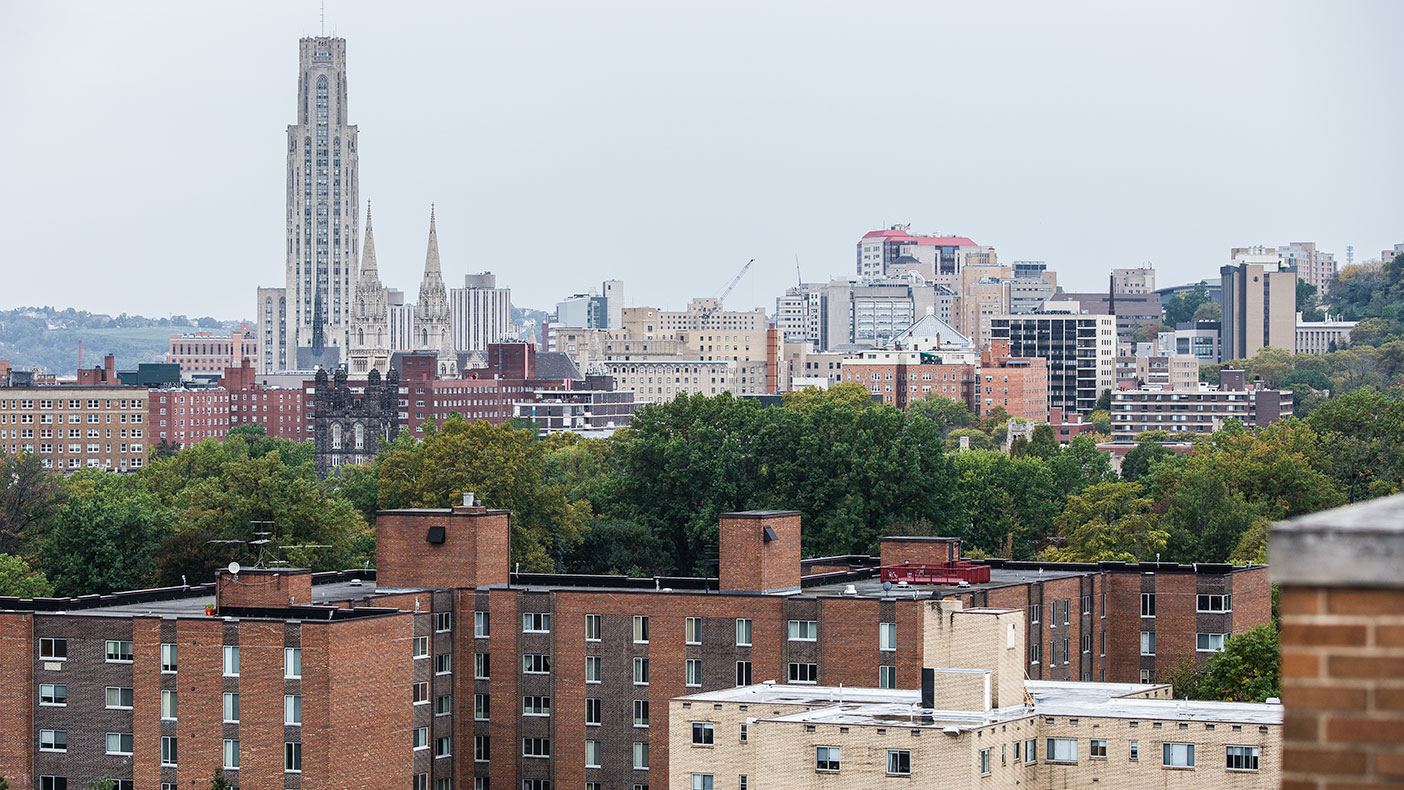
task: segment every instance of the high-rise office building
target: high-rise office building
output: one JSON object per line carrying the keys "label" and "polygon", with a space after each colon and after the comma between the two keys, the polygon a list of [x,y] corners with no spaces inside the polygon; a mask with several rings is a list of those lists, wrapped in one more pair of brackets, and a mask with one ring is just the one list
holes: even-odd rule
{"label": "high-rise office building", "polygon": [[1234,263],[1221,268],[1222,290],[1221,302],[1222,314],[1222,356],[1225,360],[1250,358],[1262,348],[1268,346],[1295,353],[1296,337],[1296,293],[1297,271],[1286,266],[1275,252],[1269,249],[1260,251],[1235,251]]}
{"label": "high-rise office building", "polygon": [[287,127],[285,287],[259,289],[259,337],[266,350],[259,360],[262,372],[284,369],[305,369],[320,364],[333,364],[343,359],[349,340],[353,294],[358,272],[358,168],[357,127],[347,123],[346,41],[340,38],[320,36],[300,40],[297,122]]}
{"label": "high-rise office building", "polygon": [[1023,358],[1040,357],[1048,362],[1048,405],[1069,414],[1087,414],[1093,411],[1100,394],[1113,388],[1116,347],[1116,330],[1113,316],[1073,312],[1064,304],[1050,302],[1040,313],[994,317],[990,322],[993,341],[1008,340],[1010,356]]}

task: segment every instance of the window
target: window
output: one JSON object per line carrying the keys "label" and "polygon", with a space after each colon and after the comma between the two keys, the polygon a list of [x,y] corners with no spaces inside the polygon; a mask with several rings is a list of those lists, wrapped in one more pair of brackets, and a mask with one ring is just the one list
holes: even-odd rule
{"label": "window", "polygon": [[164,673],[177,671],[177,645],[173,643],[162,643],[160,649],[161,671]]}
{"label": "window", "polygon": [[66,706],[68,697],[67,690],[67,686],[62,684],[40,684],[40,706]]}
{"label": "window", "polygon": [[522,790],[551,790],[551,780],[547,779],[522,779]]}
{"label": "window", "polygon": [[434,755],[435,759],[445,758],[451,756],[451,737],[447,736],[435,737],[434,750]]}
{"label": "window", "polygon": [[1064,637],[1062,646],[1063,648],[1062,652],[1064,665],[1070,664],[1070,638]]}
{"label": "window", "polygon": [[601,757],[602,751],[601,746],[601,742],[597,740],[587,740],[585,744],[585,767],[590,768],[597,768],[601,767]]}
{"label": "window", "polygon": [[878,687],[887,689],[896,688],[896,667],[893,665],[881,665],[879,668],[879,674]]}
{"label": "window", "polygon": [[478,680],[485,680],[489,679],[489,662],[488,658],[489,654],[483,653],[475,653],[474,658],[474,677]]}
{"label": "window", "polygon": [[440,633],[452,631],[452,612],[434,613],[435,631]]}
{"label": "window", "polygon": [[1231,595],[1206,594],[1199,594],[1197,597],[1197,612],[1226,612],[1231,611]]}
{"label": "window", "polygon": [[1133,762],[1135,762],[1141,758],[1141,741],[1131,741],[1130,748],[1127,754],[1127,758]]}
{"label": "window", "polygon": [[1029,764],[1036,762],[1037,752],[1036,743],[1036,739],[1028,739],[1023,742],[1023,749],[1024,763]]}
{"label": "window", "polygon": [[585,659],[585,675],[587,683],[602,683],[602,658],[599,656],[587,656]]}
{"label": "window", "polygon": [[239,676],[239,647],[236,645],[227,645],[223,647],[223,676]]}
{"label": "window", "polygon": [[67,659],[67,640],[62,638],[40,638],[40,658],[45,660],[54,661],[62,661]]}
{"label": "window", "polygon": [[67,743],[66,734],[66,730],[40,730],[39,738],[40,744],[40,751],[62,752],[66,751]]}
{"label": "window", "polygon": [[225,692],[223,695],[223,721],[226,723],[238,723],[240,716],[240,696],[238,692]]}
{"label": "window", "polygon": [[889,775],[898,775],[903,776],[910,775],[911,771],[911,756],[909,750],[887,750],[887,764],[886,773]]}
{"label": "window", "polygon": [[633,700],[633,727],[649,727],[649,700]]}
{"label": "window", "polygon": [[745,722],[739,725],[739,742],[744,743],[748,743],[748,726]]}
{"label": "window", "polygon": [[702,663],[700,659],[686,659],[685,666],[685,685],[689,687],[700,687],[702,684]]}
{"label": "window", "polygon": [[161,766],[176,766],[178,763],[178,757],[177,738],[173,736],[161,736]]}
{"label": "window", "polygon": [[840,770],[841,761],[840,758],[840,747],[832,746],[818,746],[816,749],[816,771],[827,771],[836,772]]}
{"label": "window", "polygon": [[1037,664],[1041,662],[1041,643],[1032,643],[1030,646],[1030,664]]}
{"label": "window", "polygon": [[106,687],[106,707],[110,709],[131,709],[133,700],[133,689],[130,687]]}
{"label": "window", "polygon": [[990,774],[992,769],[991,749],[987,748],[980,750],[979,758],[980,774],[985,775]]}
{"label": "window", "polygon": [[240,758],[239,741],[236,739],[223,739],[223,763],[222,768],[231,770],[239,768]]}
{"label": "window", "polygon": [[106,662],[131,663],[133,659],[133,655],[132,642],[128,641],[114,640],[106,640]]}
{"label": "window", "polygon": [[736,619],[736,643],[738,647],[748,647],[752,645],[752,620],[748,618]]}
{"label": "window", "polygon": [[739,778],[738,790],[748,790],[748,777],[745,775],[740,775]]}
{"label": "window", "polygon": [[1225,642],[1229,635],[1221,633],[1196,633],[1196,649],[1200,652],[1214,652],[1223,650]]}
{"label": "window", "polygon": [[896,623],[880,623],[879,632],[879,647],[880,651],[896,651]]}
{"label": "window", "polygon": [[430,648],[428,636],[417,636],[413,638],[413,658],[417,659],[424,658],[428,658],[430,654],[429,650]]}
{"label": "window", "polygon": [[1163,746],[1163,760],[1162,764],[1164,767],[1193,768],[1195,764],[1194,757],[1194,745],[1186,743],[1175,743],[1165,742]]}
{"label": "window", "polygon": [[602,637],[602,615],[596,614],[587,614],[585,617],[585,637],[586,641],[601,641]]}
{"label": "window", "polygon": [[790,641],[815,641],[817,637],[817,621],[807,620],[788,620],[789,638]]}
{"label": "window", "polygon": [[1064,599],[1062,603],[1062,608],[1063,624],[1068,625],[1070,621],[1069,611],[1071,599]]}
{"label": "window", "polygon": [[736,664],[736,685],[741,686],[750,685],[752,682],[752,663],[749,661],[738,661]]}
{"label": "window", "polygon": [[522,716],[545,717],[549,717],[551,713],[551,698],[548,696],[524,696],[522,699]]}
{"label": "window", "polygon": [[547,758],[551,757],[550,738],[527,737],[522,739],[522,757]]}
{"label": "window", "polygon": [[633,660],[633,681],[635,685],[647,685],[649,681],[649,659],[641,657],[635,657]]}
{"label": "window", "polygon": [[788,668],[789,683],[817,683],[817,664],[811,663],[789,663]]}
{"label": "window", "polygon": [[434,703],[434,716],[447,716],[452,714],[452,694],[436,695]]}
{"label": "window", "polygon": [[302,744],[299,742],[285,742],[285,748],[284,752],[285,764],[284,768],[285,772],[300,773],[302,769]]}
{"label": "window", "polygon": [[1144,684],[1153,682],[1154,676],[1154,671],[1147,669],[1141,669],[1139,674],[1140,682]]}
{"label": "window", "polygon": [[161,718],[164,720],[177,720],[177,691],[173,690],[161,690]]}
{"label": "window", "polygon": [[1089,757],[1095,759],[1099,758],[1104,759],[1107,757],[1107,741],[1103,739],[1091,739],[1089,747]]}
{"label": "window", "polygon": [[1041,621],[1041,616],[1042,606],[1038,604],[1029,605],[1029,624],[1039,624]]}
{"label": "window", "polygon": [[412,684],[412,703],[416,705],[428,703],[430,690],[428,682],[417,682]]}
{"label": "window", "polygon": [[301,678],[302,657],[300,648],[289,647],[284,649],[285,678]]}
{"label": "window", "polygon": [[490,636],[489,623],[489,613],[485,611],[474,611],[475,623],[474,634],[476,638],[486,638]]}
{"label": "window", "polygon": [[417,727],[412,730],[412,745],[413,749],[418,750],[427,749],[429,737],[427,727]]}
{"label": "window", "polygon": [[446,675],[452,672],[452,653],[444,653],[435,655],[435,675]]}
{"label": "window", "polygon": [[1082,596],[1082,613],[1085,615],[1091,615],[1091,595]]}
{"label": "window", "polygon": [[1046,745],[1046,760],[1056,762],[1077,762],[1077,749],[1078,743],[1076,739],[1066,738],[1048,738]]}
{"label": "window", "polygon": [[637,770],[647,770],[649,767],[649,755],[648,744],[645,742],[633,742],[632,746],[633,768]]}
{"label": "window", "polygon": [[695,773],[690,776],[692,780],[691,785],[692,790],[714,790],[714,776],[709,774],[699,774]]}
{"label": "window", "polygon": [[1156,617],[1156,593],[1141,593],[1141,617]]}
{"label": "window", "polygon": [[649,641],[648,632],[648,616],[633,616],[633,639],[634,643],[646,643]]}
{"label": "window", "polygon": [[542,612],[526,612],[522,614],[523,622],[523,633],[550,633],[550,614]]}
{"label": "window", "polygon": [[695,617],[687,617],[685,620],[685,643],[691,645],[701,645],[701,618]]}
{"label": "window", "polygon": [[118,733],[110,732],[106,734],[106,753],[112,755],[132,755],[133,736],[129,733]]}
{"label": "window", "polygon": [[585,722],[587,726],[600,726],[602,723],[602,702],[600,698],[586,698],[585,703]]}
{"label": "window", "polygon": [[478,735],[474,737],[474,758],[475,762],[487,762],[490,758],[490,742],[488,736]]}
{"label": "window", "polygon": [[[66,777],[54,776],[42,776],[40,779],[40,790],[67,790],[67,781]],[[165,789],[163,784],[163,790]]]}
{"label": "window", "polygon": [[1244,770],[1255,771],[1259,769],[1260,748],[1256,746],[1226,746],[1226,768],[1230,770]]}
{"label": "window", "polygon": [[1155,655],[1155,632],[1151,631],[1140,631],[1140,655]]}

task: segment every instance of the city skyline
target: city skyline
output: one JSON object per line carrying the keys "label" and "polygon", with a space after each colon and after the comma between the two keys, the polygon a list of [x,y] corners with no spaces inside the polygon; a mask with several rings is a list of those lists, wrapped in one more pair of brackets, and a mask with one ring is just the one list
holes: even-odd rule
{"label": "city skyline", "polygon": [[[1166,286],[1215,276],[1235,246],[1313,239],[1344,266],[1349,243],[1358,263],[1396,242],[1404,199],[1388,189],[1404,158],[1389,142],[1389,83],[1404,58],[1388,40],[1404,12],[1389,3],[1357,3],[1346,14],[1300,5],[1199,6],[1125,22],[1134,33],[1031,5],[1015,21],[969,10],[806,8],[803,18],[790,10],[717,5],[670,14],[647,6],[561,7],[549,13],[446,7],[408,19],[338,2],[327,9],[327,34],[346,38],[354,121],[365,132],[358,216],[375,200],[382,281],[403,287],[420,280],[424,208],[437,203],[445,278],[493,270],[519,306],[544,309],[606,277],[629,282],[629,303],[677,309],[694,297],[716,295],[750,257],[758,263],[727,300],[731,309],[766,308],[795,280],[795,256],[807,282],[852,274],[854,242],[865,232],[903,221],[915,232],[958,234],[996,248],[1002,260],[1044,259],[1070,291],[1098,288],[1108,269],[1153,262]],[[92,5],[9,6],[0,104],[16,122],[0,132],[0,162],[12,176],[0,197],[0,227],[12,241],[13,305],[51,303],[99,312],[208,314],[248,320],[253,287],[275,281],[282,250],[287,122],[297,38],[317,34],[317,5],[310,2],[214,12],[152,3],[145,12]],[[69,272],[59,299],[49,274],[58,265]],[[178,124],[203,129],[198,135],[159,133]],[[1289,109],[1317,120],[1286,124]],[[897,115],[862,107],[899,106]]]}

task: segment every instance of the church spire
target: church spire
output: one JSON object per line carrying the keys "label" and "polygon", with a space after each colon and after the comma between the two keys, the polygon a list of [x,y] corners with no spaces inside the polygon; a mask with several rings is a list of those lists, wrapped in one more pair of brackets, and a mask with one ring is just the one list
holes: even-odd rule
{"label": "church spire", "polygon": [[425,272],[426,277],[431,274],[440,275],[440,268],[439,251],[438,246],[435,222],[434,206],[431,203],[431,213],[428,245],[426,257]]}
{"label": "church spire", "polygon": [[367,201],[367,208],[364,241],[362,249],[361,269],[363,277],[368,272],[378,280],[377,268],[372,230],[370,201]]}

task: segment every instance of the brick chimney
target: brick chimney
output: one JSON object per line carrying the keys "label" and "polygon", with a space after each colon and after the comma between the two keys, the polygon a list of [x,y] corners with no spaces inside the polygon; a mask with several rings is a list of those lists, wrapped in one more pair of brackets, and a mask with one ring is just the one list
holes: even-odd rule
{"label": "brick chimney", "polygon": [[377,588],[406,587],[462,588],[509,583],[510,511],[489,510],[475,501],[472,493],[464,493],[463,504],[443,509],[410,509],[379,511],[375,517]]}
{"label": "brick chimney", "polygon": [[768,592],[799,589],[802,574],[801,563],[801,514],[797,511],[748,511],[722,514],[720,518],[719,553],[720,590],[728,591]]}
{"label": "brick chimney", "polygon": [[1270,535],[1271,575],[1280,588],[1282,667],[1282,700],[1284,704],[1283,788],[1382,787],[1404,784],[1404,624],[1404,494],[1301,517],[1275,527]]}
{"label": "brick chimney", "polygon": [[216,607],[221,610],[228,607],[285,608],[296,605],[308,605],[312,603],[311,586],[312,575],[310,569],[275,568],[247,568],[240,570],[237,574],[223,569],[216,572]]}

